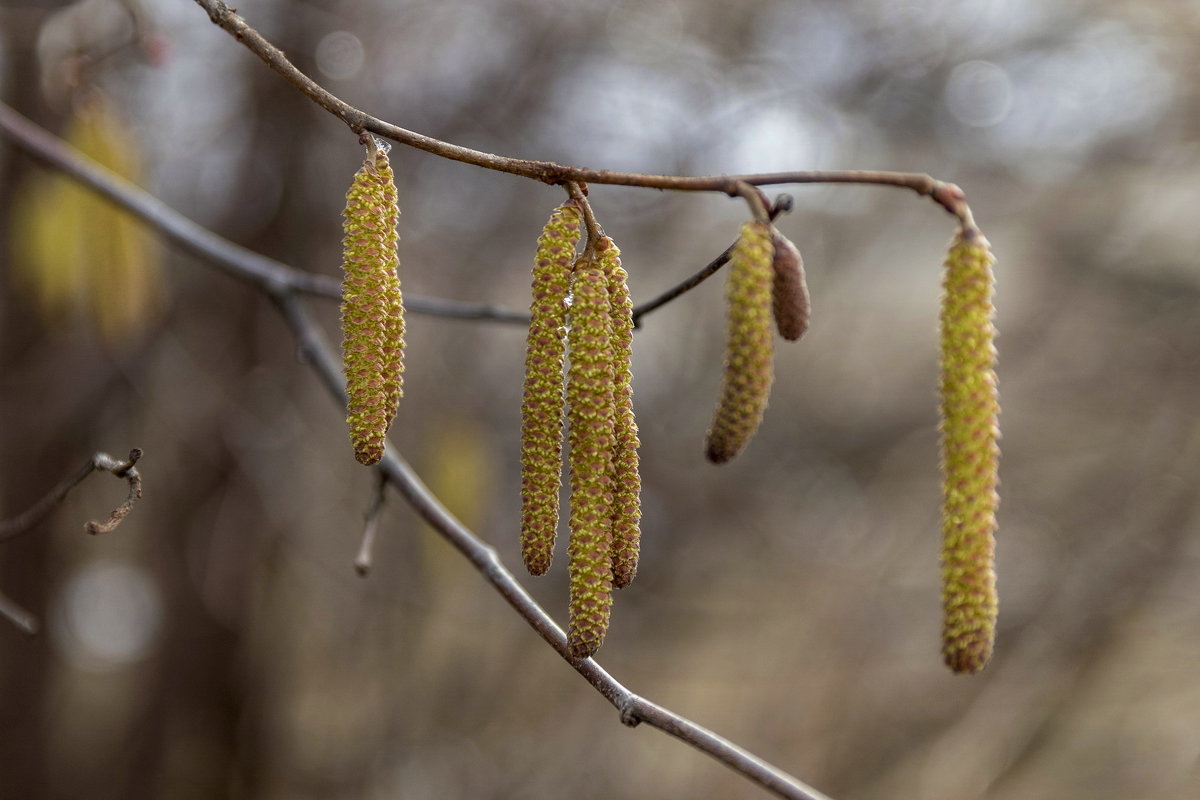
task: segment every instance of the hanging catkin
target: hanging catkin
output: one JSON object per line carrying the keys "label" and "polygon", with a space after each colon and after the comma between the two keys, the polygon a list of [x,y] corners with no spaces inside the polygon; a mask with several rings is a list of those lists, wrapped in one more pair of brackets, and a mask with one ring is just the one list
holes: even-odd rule
{"label": "hanging catkin", "polygon": [[744,224],[732,254],[727,286],[728,334],[721,394],[707,438],[705,455],[714,463],[726,462],[738,454],[757,430],[766,407],[773,378],[772,306],[773,258],[772,232],[768,222],[753,221]]}
{"label": "hanging catkin", "polygon": [[612,553],[613,583],[618,589],[628,586],[636,576],[640,541],[640,485],[638,448],[640,443],[633,411],[631,362],[633,330],[633,306],[627,284],[627,274],[620,262],[620,252],[610,238],[603,236],[596,245],[597,264],[607,278],[612,329],[611,340],[614,381],[615,447],[613,455],[612,494]]}
{"label": "hanging catkin", "polygon": [[532,575],[543,575],[551,565],[559,517],[559,497],[562,462],[562,425],[564,402],[564,364],[567,300],[571,273],[581,229],[581,212],[572,201],[555,210],[539,238],[533,273],[531,320],[527,341],[522,417],[522,505],[521,544],[524,563]]}
{"label": "hanging catkin", "polygon": [[802,258],[796,246],[778,231],[773,230],[774,253],[772,266],[773,270],[772,301],[773,314],[779,334],[785,339],[792,341],[800,339],[809,327],[811,312],[811,302],[806,281]]}
{"label": "hanging catkin", "polygon": [[573,657],[582,658],[593,655],[602,643],[608,626],[612,601],[612,485],[614,438],[614,375],[610,310],[609,277],[587,257],[576,265],[569,318],[570,363],[567,381],[567,399],[570,450],[571,500],[569,556],[570,589],[568,643]]}
{"label": "hanging catkin", "polygon": [[344,219],[342,306],[343,349],[348,399],[348,425],[357,460],[366,465],[376,464],[383,456],[385,436],[402,394],[403,351],[405,330],[398,267],[396,227],[399,213],[393,175],[384,147],[375,145],[356,174],[347,195]]}
{"label": "hanging catkin", "polygon": [[945,264],[941,317],[941,366],[940,389],[943,490],[943,532],[942,565],[944,618],[943,656],[954,672],[977,672],[985,667],[992,653],[998,604],[995,585],[994,559],[999,451],[997,421],[999,410],[996,380],[992,294],[992,257],[986,240],[976,228],[961,228],[950,247]]}

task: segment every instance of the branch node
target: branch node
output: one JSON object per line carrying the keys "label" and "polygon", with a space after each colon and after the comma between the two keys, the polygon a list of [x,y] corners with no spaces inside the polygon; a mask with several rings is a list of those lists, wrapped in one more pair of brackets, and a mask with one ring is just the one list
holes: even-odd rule
{"label": "branch node", "polygon": [[370,504],[364,514],[364,524],[363,535],[359,550],[354,562],[355,571],[361,577],[367,577],[372,567],[373,551],[380,514],[386,499],[387,475],[381,470],[376,470],[377,486]]}

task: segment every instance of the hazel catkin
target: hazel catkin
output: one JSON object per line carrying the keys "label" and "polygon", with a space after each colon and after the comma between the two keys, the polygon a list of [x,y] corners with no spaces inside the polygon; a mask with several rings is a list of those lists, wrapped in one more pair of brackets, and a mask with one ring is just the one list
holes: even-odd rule
{"label": "hazel catkin", "polygon": [[976,228],[961,228],[950,247],[945,264],[940,322],[941,350],[940,398],[943,499],[942,595],[944,612],[943,653],[947,665],[955,672],[977,672],[985,667],[992,653],[998,607],[994,565],[999,450],[997,420],[999,408],[996,380],[992,294],[993,289],[992,258],[987,241]]}
{"label": "hazel catkin", "polygon": [[752,220],[744,224],[731,256],[727,286],[728,328],[723,380],[720,398],[707,436],[706,457],[714,463],[724,463],[738,454],[757,430],[765,411],[773,378],[772,305],[772,274],[773,248],[770,223]]}
{"label": "hazel catkin", "polygon": [[386,433],[397,410],[402,391],[404,333],[403,304],[397,271],[398,263],[396,226],[399,214],[393,175],[385,149],[376,143],[356,173],[347,194],[344,218],[342,306],[343,352],[348,400],[348,423],[357,461],[368,466],[376,463],[382,458]]}
{"label": "hazel catkin", "polygon": [[568,335],[571,356],[566,389],[569,426],[571,498],[569,557],[569,581],[570,585],[568,643],[572,655],[578,659],[593,655],[600,646],[608,629],[612,600],[612,487],[614,432],[614,373],[612,360],[609,279],[593,262],[583,260],[577,264],[573,282]]}
{"label": "hazel catkin", "polygon": [[631,364],[633,329],[633,305],[627,283],[627,274],[621,264],[619,250],[609,237],[602,237],[596,245],[598,266],[607,278],[611,321],[611,344],[614,381],[614,425],[615,435],[612,482],[612,562],[614,587],[623,588],[632,583],[637,571],[640,542],[640,484],[638,448],[640,443],[633,410]]}
{"label": "hazel catkin", "polygon": [[543,575],[551,565],[559,517],[559,498],[562,462],[562,425],[564,402],[564,356],[566,344],[566,303],[577,243],[580,237],[581,213],[572,201],[555,210],[539,238],[533,273],[531,320],[527,341],[522,412],[522,503],[521,544],[524,563],[532,575]]}

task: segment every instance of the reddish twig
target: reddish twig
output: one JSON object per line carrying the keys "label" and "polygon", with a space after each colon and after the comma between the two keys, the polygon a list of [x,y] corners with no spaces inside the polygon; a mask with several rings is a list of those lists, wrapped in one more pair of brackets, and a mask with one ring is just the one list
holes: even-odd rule
{"label": "reddish twig", "polygon": [[196,0],[215,24],[225,30],[314,102],[341,120],[357,133],[369,131],[397,142],[447,159],[524,177],[550,184],[558,184],[570,181],[660,189],[719,192],[732,196],[740,195],[742,183],[757,186],[792,183],[803,184],[862,184],[905,188],[932,199],[952,214],[964,220],[965,203],[944,183],[926,174],[854,170],[832,171],[806,171],[725,176],[675,176],[620,172],[562,165],[553,162],[510,158],[456,145],[405,129],[372,116],[350,105],[326,90],[293,65],[281,51],[260,34],[222,0]]}

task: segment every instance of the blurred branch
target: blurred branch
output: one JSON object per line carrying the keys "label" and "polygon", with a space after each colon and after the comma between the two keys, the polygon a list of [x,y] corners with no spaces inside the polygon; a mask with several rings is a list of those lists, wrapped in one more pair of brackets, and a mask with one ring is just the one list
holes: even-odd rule
{"label": "blurred branch", "polygon": [[440,157],[493,170],[517,175],[550,184],[558,184],[570,181],[685,191],[713,191],[735,196],[742,194],[744,184],[755,186],[792,183],[807,184],[863,184],[905,188],[932,199],[968,226],[970,216],[961,190],[952,184],[941,182],[926,174],[852,170],[834,171],[808,171],[722,176],[674,176],[619,172],[562,165],[551,162],[504,157],[449,143],[402,128],[374,117],[350,105],[323,88],[292,64],[281,51],[260,34],[222,0],[196,0],[214,23],[226,31],[313,101],[343,121],[356,133],[368,131]]}
{"label": "blurred branch", "polygon": [[379,519],[386,500],[387,477],[383,471],[377,471],[378,478],[376,490],[371,502],[364,514],[364,529],[360,548],[354,563],[356,572],[363,577],[367,577],[372,565],[373,549],[378,527]]}
{"label": "blurred branch", "polygon": [[[190,220],[141,188],[92,161],[5,104],[0,103],[0,130],[21,148],[51,166],[59,169],[136,216],[187,251],[210,262],[232,276],[264,286],[276,286],[298,292],[336,299],[341,297],[340,282],[334,277],[301,271],[237,245]],[[527,324],[529,314],[499,308],[489,305],[409,296],[405,298],[406,310],[418,313],[463,319],[486,320]]]}
{"label": "blurred branch", "polygon": [[[743,776],[779,796],[799,800],[829,800],[825,796],[747,750],[680,715],[633,693],[591,659],[578,660],[571,657],[564,632],[503,564],[495,550],[457,520],[428,489],[406,461],[390,446],[378,466],[389,483],[403,495],[413,509],[478,569],[481,575],[547,643],[619,711],[622,723],[632,727],[644,722],[719,760]],[[344,380],[335,355],[294,292],[278,291],[271,295],[299,341],[302,354],[327,389],[340,403],[345,404]]]}
{"label": "blurred branch", "polygon": [[8,620],[21,631],[30,636],[36,635],[39,629],[38,620],[33,614],[26,610],[6,595],[0,592],[0,616]]}
{"label": "blurred branch", "polygon": [[97,453],[75,474],[62,482],[22,514],[8,520],[0,521],[0,542],[4,542],[31,531],[77,486],[95,471],[107,471],[117,477],[126,479],[129,484],[129,492],[126,501],[116,508],[104,522],[90,521],[85,525],[85,531],[90,534],[106,533],[115,529],[131,511],[135,501],[141,498],[141,477],[134,466],[144,453],[136,448],[130,451],[128,460],[118,460],[102,452]]}

